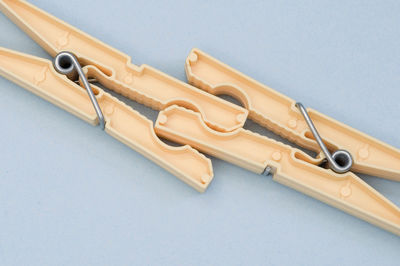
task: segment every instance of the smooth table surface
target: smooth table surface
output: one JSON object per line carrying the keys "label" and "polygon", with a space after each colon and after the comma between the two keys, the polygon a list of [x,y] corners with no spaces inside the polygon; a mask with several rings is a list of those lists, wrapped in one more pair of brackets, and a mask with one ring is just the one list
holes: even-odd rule
{"label": "smooth table surface", "polygon": [[[207,192],[200,194],[142,156],[95,128],[12,83],[0,77],[0,110],[1,114],[0,141],[0,265],[292,265],[398,265],[400,260],[400,238],[275,182],[219,160],[213,159],[215,178]],[[197,47],[261,82],[319,111],[398,148],[400,144],[400,1],[196,1],[192,0],[166,1],[55,1],[37,0],[32,3],[131,56],[134,64],[146,63],[182,80],[186,80],[184,72],[184,61],[190,50]],[[4,16],[0,15],[0,46],[43,57],[50,58],[40,47]],[[396,204],[400,206],[400,183],[373,177],[361,177]],[[156,118],[157,112],[128,101],[130,105],[152,119]],[[252,122],[245,127],[270,136],[268,132]]]}

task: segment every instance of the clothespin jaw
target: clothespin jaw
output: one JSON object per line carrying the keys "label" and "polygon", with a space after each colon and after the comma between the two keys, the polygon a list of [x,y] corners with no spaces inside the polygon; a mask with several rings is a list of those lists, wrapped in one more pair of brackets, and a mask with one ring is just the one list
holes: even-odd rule
{"label": "clothespin jaw", "polygon": [[340,209],[400,236],[400,209],[350,171],[345,174],[338,174],[330,170],[319,167],[322,159],[314,159],[301,151],[276,141],[241,128],[234,131],[225,133],[212,130],[204,123],[198,113],[176,106],[171,106],[160,113],[155,126],[157,134],[179,143],[185,143],[201,151],[260,174],[267,172],[273,174],[273,179],[278,182]]}
{"label": "clothespin jaw", "polygon": [[[218,94],[220,90],[229,91],[231,95],[241,100],[249,111],[249,117],[261,125],[304,148],[319,152],[320,148],[315,141],[314,137],[298,108],[295,101],[239,72],[198,49],[193,49],[186,60],[185,68],[189,82],[195,86],[213,94]],[[400,151],[393,147],[371,137],[357,130],[335,120],[312,109],[306,109],[328,149],[333,151],[341,149],[346,150],[351,154],[354,161],[352,169],[353,171],[385,178],[400,181]]]}

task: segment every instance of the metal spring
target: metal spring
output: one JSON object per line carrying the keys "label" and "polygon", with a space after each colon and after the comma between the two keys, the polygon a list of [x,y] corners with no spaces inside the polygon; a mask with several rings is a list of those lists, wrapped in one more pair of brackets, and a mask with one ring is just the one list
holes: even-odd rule
{"label": "metal spring", "polygon": [[320,136],[306,109],[301,103],[296,103],[296,107],[299,109],[312,133],[316,141],[320,147],[324,154],[328,162],[329,166],[334,172],[342,174],[348,172],[351,168],[353,164],[353,159],[351,155],[348,151],[344,150],[339,150],[335,151],[331,156],[331,154]]}
{"label": "metal spring", "polygon": [[93,105],[99,121],[101,129],[104,130],[105,128],[105,119],[101,109],[95,96],[90,86],[90,84],[84,73],[80,64],[78,60],[74,54],[70,52],[65,51],[59,53],[54,59],[53,63],[55,70],[61,74],[68,75],[75,73],[77,73],[85,88]]}

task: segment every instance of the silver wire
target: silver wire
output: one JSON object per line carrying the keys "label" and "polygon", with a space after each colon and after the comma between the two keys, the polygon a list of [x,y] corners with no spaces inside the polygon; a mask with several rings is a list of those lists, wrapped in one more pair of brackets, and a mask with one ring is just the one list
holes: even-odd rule
{"label": "silver wire", "polygon": [[296,103],[296,107],[299,109],[310,129],[316,141],[320,147],[324,154],[328,162],[330,168],[337,173],[344,173],[348,172],[351,168],[353,164],[353,159],[351,155],[348,151],[344,150],[339,150],[335,151],[331,156],[331,154],[320,136],[305,107],[300,103]]}
{"label": "silver wire", "polygon": [[90,86],[90,84],[86,77],[78,60],[74,54],[70,52],[65,51],[60,53],[54,58],[53,65],[57,72],[64,75],[71,75],[76,72],[80,78],[86,90],[93,105],[99,121],[101,129],[104,130],[105,128],[105,119],[101,109],[95,96]]}

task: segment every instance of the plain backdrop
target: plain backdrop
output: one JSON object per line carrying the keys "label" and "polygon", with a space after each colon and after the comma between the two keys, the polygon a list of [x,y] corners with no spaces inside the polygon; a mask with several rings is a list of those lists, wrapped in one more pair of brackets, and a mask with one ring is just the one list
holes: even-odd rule
{"label": "plain backdrop", "polygon": [[[308,265],[398,265],[400,258],[400,238],[331,207],[272,181],[270,177],[260,176],[213,158],[215,179],[205,194],[200,194],[148,160],[101,131],[6,80],[0,78],[0,265]],[[267,85],[317,110],[398,148],[400,144],[400,1],[366,1],[251,1],[196,1],[192,0],[164,1],[145,0],[139,1],[55,1],[37,0],[32,3],[131,56],[134,64],[147,64],[185,81],[184,62],[190,50],[197,47]],[[50,58],[40,47],[4,16],[0,14],[0,46],[46,58]],[[400,183],[373,177],[360,176],[396,204],[400,206]],[[140,105],[127,101],[134,108],[154,120],[158,113]],[[246,128],[271,136],[267,131],[249,121]]]}

